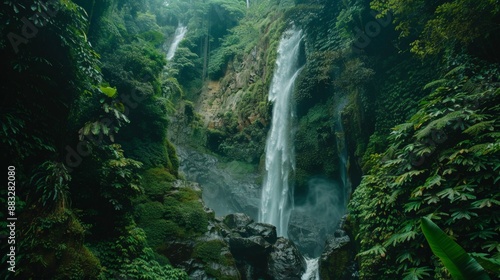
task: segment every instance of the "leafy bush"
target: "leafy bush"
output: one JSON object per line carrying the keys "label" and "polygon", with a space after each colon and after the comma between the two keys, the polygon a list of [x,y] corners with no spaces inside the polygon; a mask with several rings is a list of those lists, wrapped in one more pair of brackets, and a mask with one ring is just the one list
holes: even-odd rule
{"label": "leafy bush", "polygon": [[24,216],[24,221],[21,228],[26,228],[18,234],[19,248],[24,248],[21,252],[19,250],[17,276],[23,279],[40,278],[61,279],[97,279],[101,272],[101,267],[100,262],[87,248],[83,243],[84,229],[80,222],[70,210],[66,209],[61,211],[35,216]]}
{"label": "leafy bush", "polygon": [[188,278],[186,273],[180,269],[176,269],[169,265],[162,265],[156,260],[155,253],[147,245],[145,230],[132,225],[127,227],[127,231],[122,235],[116,239],[111,241],[99,243],[93,248],[105,268],[104,273],[104,279],[111,279],[127,278],[137,279],[172,279],[187,280]]}
{"label": "leafy bush", "polygon": [[171,174],[164,168],[157,167],[159,168],[152,168],[145,171],[142,176],[143,177],[142,184],[144,189],[144,193],[151,199],[153,199],[161,201],[166,192],[170,190],[172,182],[175,180],[175,177]]}

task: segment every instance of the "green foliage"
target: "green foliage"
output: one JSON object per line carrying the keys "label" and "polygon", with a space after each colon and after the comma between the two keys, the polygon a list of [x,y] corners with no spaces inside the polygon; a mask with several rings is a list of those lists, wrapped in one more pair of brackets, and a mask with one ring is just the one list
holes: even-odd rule
{"label": "green foliage", "polygon": [[[103,259],[107,266],[116,260],[120,268],[102,273],[99,261],[83,244],[85,227],[72,213],[81,213],[81,219],[93,226],[91,233],[94,241],[117,238],[117,233],[121,233],[130,213],[131,200],[142,192],[139,182],[142,164],[128,156],[139,154],[129,140],[141,135],[140,142],[152,150],[160,150],[158,157],[147,155],[143,156],[148,165],[164,166],[171,182],[176,175],[179,164],[173,145],[166,140],[167,116],[167,104],[159,81],[166,62],[163,54],[156,49],[163,43],[163,31],[156,22],[156,15],[145,11],[145,1],[97,1],[81,3],[88,13],[71,1],[53,1],[45,3],[38,1],[5,2],[5,7],[0,14],[2,34],[17,33],[30,38],[13,49],[6,35],[0,39],[3,78],[0,87],[6,92],[16,93],[2,97],[0,115],[2,152],[16,168],[18,182],[31,182],[19,186],[19,190],[28,200],[28,206],[18,199],[18,213],[24,219],[19,229],[19,262],[24,268],[18,267],[19,278],[26,279],[113,279],[117,270],[120,277],[132,277],[140,279],[188,279],[184,272],[160,265],[152,258],[131,258],[121,262],[121,256],[126,255],[133,244],[120,241],[128,250],[110,250],[110,257]],[[135,253],[151,255],[151,249],[146,250],[143,243]],[[87,38],[103,54],[102,63]],[[78,156],[78,160],[73,164],[68,161],[69,156]],[[39,16],[57,10],[57,16]],[[117,134],[119,129],[130,122],[130,127]],[[28,30],[23,26],[27,18],[31,22]],[[65,152],[71,148],[79,154],[70,155]],[[181,92],[182,88],[178,85],[171,90]],[[122,144],[109,144],[116,140]],[[103,73],[108,82],[103,81]]]}
{"label": "green foliage", "polygon": [[421,221],[421,225],[422,231],[430,246],[434,254],[439,257],[454,279],[490,279],[490,278],[478,262],[472,257],[467,254],[464,249],[449,237],[434,223],[428,218],[424,217]]}
{"label": "green foliage", "polygon": [[222,260],[221,250],[227,246],[223,241],[219,240],[210,240],[212,241],[201,242],[196,245],[194,251],[194,257],[202,259],[205,262],[219,262],[219,264]]}
{"label": "green foliage", "polygon": [[[486,254],[488,258],[496,258],[500,253],[494,241],[498,237],[497,216],[500,210],[497,193],[494,189],[497,182],[500,163],[498,159],[498,134],[494,132],[498,129],[499,72],[496,66],[461,62],[467,66],[446,76],[447,82],[441,82],[431,95],[421,102],[417,112],[406,122],[395,127],[389,139],[389,145],[383,154],[371,156],[372,167],[354,193],[350,206],[358,231],[357,239],[361,247],[360,260],[362,277],[392,278],[403,274],[409,277],[419,277],[439,278],[442,274],[440,266],[431,256],[429,248],[423,242],[423,236],[419,230],[420,218],[426,216],[438,222],[451,237],[458,240],[466,250]],[[380,246],[384,246],[384,251],[378,250]]]}
{"label": "green foliage", "polygon": [[181,46],[179,46],[176,51],[175,55],[170,66],[171,70],[170,71],[172,76],[177,77],[177,78],[181,84],[188,83],[190,79],[194,79],[200,76],[198,60],[199,56],[195,53],[194,53],[188,48]]}
{"label": "green foliage", "polygon": [[161,168],[152,168],[145,171],[142,175],[142,182],[141,184],[144,189],[144,193],[152,199],[161,199],[165,193],[171,189],[172,182],[175,180],[175,177],[171,174],[165,168]]}
{"label": "green foliage", "polygon": [[304,192],[307,185],[307,181],[314,176],[322,176],[335,177],[338,171],[337,161],[335,161],[338,152],[335,144],[337,140],[336,136],[333,130],[333,113],[330,108],[334,108],[332,104],[319,104],[310,109],[306,115],[300,119],[299,125],[295,141],[296,157],[296,165],[297,174],[302,175],[297,178],[297,185],[296,190],[300,193]]}
{"label": "green foliage", "polygon": [[36,187],[36,196],[39,197],[39,201],[44,207],[47,206],[60,210],[64,210],[68,203],[69,188],[68,185],[71,180],[71,177],[65,165],[61,163],[49,161],[46,161],[39,166],[32,177],[30,183]]}
{"label": "green foliage", "polygon": [[139,185],[139,181],[140,177],[137,173],[142,164],[142,163],[124,157],[123,151],[119,144],[115,144],[104,147],[104,152],[108,153],[109,158],[104,162],[100,170],[99,169],[101,187],[100,194],[103,198],[107,199],[113,206],[115,210],[121,210],[125,207],[128,207],[132,198],[142,192],[142,190]]}
{"label": "green foliage", "polygon": [[[1,142],[8,145],[6,149],[9,157],[23,160],[30,156],[41,159],[53,157],[65,140],[69,132],[61,127],[66,127],[69,110],[75,97],[88,93],[95,92],[102,78],[99,68],[98,56],[88,43],[85,31],[88,25],[84,10],[70,1],[53,1],[44,6],[40,1],[25,1],[21,3],[6,1],[1,15],[2,21],[0,28],[2,34],[11,34],[0,39],[0,47],[3,59],[2,70],[3,76],[1,84],[2,91],[16,93],[6,95],[2,101],[0,119],[2,123]],[[36,31],[33,36],[31,29],[24,25],[28,18]],[[39,14],[49,14],[57,10],[57,17],[43,17]],[[9,39],[14,33],[20,41],[12,43]],[[26,29],[28,34],[26,39],[21,31]]]}
{"label": "green foliage", "polygon": [[202,241],[196,244],[193,253],[193,258],[199,259],[205,264],[204,268],[208,275],[215,277],[216,279],[227,280],[234,279],[234,276],[230,276],[221,274],[221,269],[213,268],[213,263],[224,266],[235,266],[235,260],[229,252],[228,245],[224,241],[220,240],[210,240],[206,241]]}
{"label": "green foliage", "polygon": [[236,56],[240,57],[250,52],[252,48],[256,45],[259,39],[259,30],[249,22],[238,25],[230,30],[230,34],[226,35],[222,40],[222,45],[213,51],[211,55],[208,67],[208,75],[212,80],[216,80],[220,78],[224,75],[228,62]]}
{"label": "green foliage", "polygon": [[[400,0],[372,0],[371,6],[374,10],[381,11],[381,17],[389,14],[393,15],[396,23],[396,30],[400,32],[400,37],[419,37],[411,43],[411,51],[421,56],[432,55],[447,50],[452,50],[456,47],[468,46],[473,43],[492,37],[498,27],[498,22],[496,17],[500,11],[500,5],[497,1],[487,0],[474,1],[472,0],[459,0],[435,2]],[[479,47],[491,54],[492,50],[485,46]],[[413,16],[416,14],[420,15],[417,17]]]}
{"label": "green foliage", "polygon": [[129,278],[138,279],[172,279],[187,280],[188,278],[186,273],[180,269],[176,269],[169,265],[161,265],[155,258],[154,252],[147,246],[146,235],[143,229],[130,225],[125,233],[114,240],[99,243],[94,248],[96,255],[100,258],[105,269],[103,274],[105,279]]}
{"label": "green foliage", "polygon": [[194,200],[191,196],[194,194],[189,191],[184,190],[172,197],[165,197],[164,204],[166,213],[165,217],[180,227],[184,229],[186,235],[182,236],[172,236],[175,237],[180,238],[200,235],[206,231],[208,224],[208,216],[198,199]]}
{"label": "green foliage", "polygon": [[117,93],[117,89],[116,88],[108,87],[101,86],[100,89],[102,92],[103,93],[107,96],[111,98],[115,97]]}
{"label": "green foliage", "polygon": [[19,242],[18,248],[24,248],[17,257],[18,260],[16,276],[23,279],[45,278],[58,279],[97,279],[101,272],[102,268],[99,261],[83,244],[84,228],[71,211],[67,210],[60,211],[47,214],[42,214],[34,207],[30,207],[30,214],[23,216],[24,221],[19,228],[24,230],[19,232],[19,236],[16,240]]}
{"label": "green foliage", "polygon": [[146,170],[143,174],[142,185],[145,190],[144,195],[135,199],[134,216],[139,226],[143,228],[147,236],[148,243],[153,249],[158,250],[165,247],[167,240],[188,238],[198,236],[207,230],[208,222],[208,214],[206,213],[200,200],[202,193],[180,182],[172,183],[175,179],[165,168],[153,168]]}

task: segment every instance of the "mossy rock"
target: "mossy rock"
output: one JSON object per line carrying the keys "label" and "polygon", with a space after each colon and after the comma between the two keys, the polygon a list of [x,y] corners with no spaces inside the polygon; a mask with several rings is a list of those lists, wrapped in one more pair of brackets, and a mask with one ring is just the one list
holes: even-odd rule
{"label": "mossy rock", "polygon": [[235,275],[229,275],[225,274],[228,270],[223,268],[232,267],[235,269],[233,271],[237,273],[237,271],[235,268],[236,262],[234,258],[230,252],[228,246],[224,241],[220,240],[211,240],[207,241],[203,241],[196,244],[193,253],[192,257],[199,260],[205,264],[204,268],[207,274],[216,278],[216,279],[227,280],[235,279]]}
{"label": "mossy rock", "polygon": [[209,214],[205,212],[202,204],[200,200],[200,194],[194,190],[188,189],[183,189],[176,191],[173,195],[165,197],[163,204],[165,211],[165,219],[166,219],[174,223],[185,232],[186,236],[176,236],[181,237],[198,236],[207,231]]}
{"label": "mossy rock", "polygon": [[183,235],[182,229],[181,229],[174,223],[170,221],[163,219],[156,219],[158,220],[151,221],[146,224],[141,225],[146,233],[148,245],[153,248],[157,248],[161,246],[173,235]]}
{"label": "mossy rock", "polygon": [[148,224],[154,222],[154,221],[162,218],[164,214],[165,210],[164,209],[164,205],[160,202],[157,201],[153,202],[149,202],[141,204],[136,206],[135,211],[136,222],[140,224]]}
{"label": "mossy rock", "polygon": [[78,248],[69,248],[63,253],[62,258],[60,265],[56,271],[55,275],[53,279],[96,279],[101,273],[101,268],[99,259],[85,246],[82,246]]}
{"label": "mossy rock", "polygon": [[142,175],[142,185],[144,189],[146,195],[150,198],[156,200],[161,200],[164,194],[170,190],[172,186],[172,182],[177,178],[173,175],[165,168],[158,167],[156,168],[151,168],[145,171]]}
{"label": "mossy rock", "polygon": [[171,142],[166,139],[165,141],[165,145],[167,150],[167,167],[170,173],[176,177],[178,176],[178,171],[180,163],[175,147]]}
{"label": "mossy rock", "polygon": [[[42,214],[30,222],[30,231],[26,233],[21,233],[20,239],[22,244],[18,245],[23,248],[24,257],[23,264],[19,269],[19,278],[27,279],[96,279],[100,274],[102,269],[99,260],[83,245],[84,235],[84,228],[80,222],[70,210],[64,209],[59,211],[47,214]],[[26,221],[30,219],[26,216]]]}

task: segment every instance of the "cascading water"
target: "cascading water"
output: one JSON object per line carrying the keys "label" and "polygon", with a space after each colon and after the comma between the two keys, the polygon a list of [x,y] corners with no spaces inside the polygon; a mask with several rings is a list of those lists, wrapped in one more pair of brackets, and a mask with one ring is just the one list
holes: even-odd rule
{"label": "cascading water", "polygon": [[249,8],[249,0],[246,0],[247,8]]}
{"label": "cascading water", "polygon": [[187,27],[182,25],[183,24],[179,24],[175,32],[175,36],[173,41],[168,50],[166,57],[167,60],[171,60],[174,56],[178,46],[180,42],[184,37],[187,32]]}
{"label": "cascading water", "polygon": [[284,33],[279,45],[275,72],[272,81],[269,93],[269,100],[274,104],[273,108],[272,123],[266,144],[266,172],[263,185],[259,217],[259,221],[276,226],[278,236],[282,236],[287,237],[287,234],[290,212],[293,207],[293,191],[290,185],[289,178],[290,174],[295,167],[295,159],[293,143],[293,129],[292,125],[295,114],[292,98],[293,88],[294,82],[300,71],[299,63],[300,45],[302,37],[302,31],[298,30],[289,30]]}
{"label": "cascading water", "polygon": [[319,258],[314,258],[312,259],[306,258],[306,262],[307,268],[306,272],[302,275],[301,280],[318,280],[320,279],[319,274]]}

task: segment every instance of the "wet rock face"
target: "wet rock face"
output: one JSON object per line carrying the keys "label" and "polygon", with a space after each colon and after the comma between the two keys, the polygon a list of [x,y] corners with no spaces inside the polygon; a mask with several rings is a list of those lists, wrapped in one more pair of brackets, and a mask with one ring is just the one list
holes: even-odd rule
{"label": "wet rock face", "polygon": [[290,280],[294,279],[301,280],[301,275],[305,272],[306,264],[304,259],[293,242],[287,239],[280,237],[273,246],[273,249],[268,259],[268,274],[274,279]]}
{"label": "wet rock face", "polygon": [[223,220],[224,225],[228,227],[233,230],[238,230],[239,228],[243,228],[243,229],[254,221],[248,216],[244,214],[240,213],[236,213],[234,214],[230,214],[224,217]]}
{"label": "wet rock face", "polygon": [[291,280],[295,279],[299,280],[306,269],[306,262],[293,242],[283,237],[277,237],[276,227],[268,224],[254,222],[248,215],[237,213],[222,217],[210,222],[207,232],[203,235],[192,240],[170,240],[165,243],[164,250],[159,252],[166,255],[175,266],[183,268],[188,272],[190,279],[198,280],[215,279],[245,279],[249,280],[262,279]]}
{"label": "wet rock face", "polygon": [[357,264],[355,260],[355,255],[356,253],[354,243],[349,233],[349,226],[347,224],[346,216],[344,216],[340,222],[339,229],[332,235],[330,235],[326,242],[326,246],[320,258],[319,270],[321,279],[324,280],[341,280],[358,279],[357,272]]}
{"label": "wet rock face", "polygon": [[256,223],[250,218],[243,214],[230,214],[221,219],[224,228],[222,231],[225,238],[229,245],[231,253],[235,257],[237,266],[242,279],[278,279],[289,280],[296,279],[300,280],[301,275],[305,272],[306,264],[298,249],[293,242],[282,237],[278,238],[276,232],[276,228],[272,225],[261,223]]}
{"label": "wet rock face", "polygon": [[185,175],[188,180],[199,183],[203,191],[203,200],[206,205],[214,210],[217,216],[222,216],[239,212],[245,213],[254,218],[258,217],[258,211],[260,204],[260,196],[261,190],[259,185],[251,182],[257,182],[259,174],[232,174],[228,169],[220,168],[218,159],[210,155],[199,153],[199,152],[178,146],[176,150],[181,161],[180,170]]}
{"label": "wet rock face", "polygon": [[289,227],[289,238],[298,244],[300,251],[310,257],[318,257],[323,252],[328,232],[331,231],[333,226],[313,220],[310,216],[304,214],[296,211],[293,211],[291,215]]}
{"label": "wet rock face", "polygon": [[276,227],[273,226],[268,224],[260,223],[250,223],[247,228],[250,235],[256,235],[261,236],[265,239],[264,240],[270,243],[275,243],[277,240],[277,236]]}

